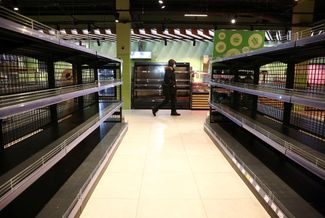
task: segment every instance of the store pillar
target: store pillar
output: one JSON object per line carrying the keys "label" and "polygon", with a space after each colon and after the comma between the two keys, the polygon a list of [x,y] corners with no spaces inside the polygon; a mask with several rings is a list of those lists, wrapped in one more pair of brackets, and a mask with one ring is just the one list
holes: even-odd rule
{"label": "store pillar", "polygon": [[119,21],[116,25],[116,30],[117,46],[116,50],[117,54],[117,58],[122,59],[124,64],[122,66],[123,70],[122,75],[123,85],[122,89],[123,103],[123,109],[131,109],[131,61],[130,57],[131,49],[131,26],[129,8],[130,10],[130,5],[129,0],[116,0],[116,10],[118,14]]}

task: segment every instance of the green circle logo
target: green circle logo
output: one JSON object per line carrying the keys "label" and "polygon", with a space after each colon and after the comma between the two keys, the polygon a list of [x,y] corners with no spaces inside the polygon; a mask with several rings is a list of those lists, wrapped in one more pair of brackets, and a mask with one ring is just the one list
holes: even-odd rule
{"label": "green circle logo", "polygon": [[261,35],[257,33],[253,34],[248,38],[248,43],[249,47],[255,49],[261,47],[263,43],[263,39]]}
{"label": "green circle logo", "polygon": [[225,55],[225,57],[230,57],[236,55],[241,54],[240,50],[236,49],[237,48],[233,48],[229,50],[228,50]]}
{"label": "green circle logo", "polygon": [[250,48],[246,46],[242,48],[242,53],[246,53],[250,51]]}
{"label": "green circle logo", "polygon": [[243,39],[242,35],[238,33],[233,34],[230,38],[230,42],[232,46],[238,46],[242,43]]}
{"label": "green circle logo", "polygon": [[226,37],[226,33],[224,32],[220,32],[218,35],[218,36],[220,40],[224,40]]}
{"label": "green circle logo", "polygon": [[218,53],[222,53],[225,52],[226,48],[226,43],[221,41],[217,43],[216,43],[215,47],[215,51]]}

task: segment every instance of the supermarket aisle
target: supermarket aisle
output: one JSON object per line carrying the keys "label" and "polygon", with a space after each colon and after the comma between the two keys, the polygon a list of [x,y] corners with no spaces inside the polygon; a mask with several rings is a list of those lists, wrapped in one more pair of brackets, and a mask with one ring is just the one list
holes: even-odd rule
{"label": "supermarket aisle", "polygon": [[178,117],[169,116],[170,111],[159,111],[157,117],[153,117],[150,110],[125,111],[126,118],[129,123],[129,130],[87,204],[81,217],[86,218],[102,217],[115,218],[156,218],[160,217],[167,218],[177,217],[181,218],[244,217],[268,217],[267,213],[210,139],[203,130],[203,125],[207,112],[199,111],[181,111],[182,116]]}

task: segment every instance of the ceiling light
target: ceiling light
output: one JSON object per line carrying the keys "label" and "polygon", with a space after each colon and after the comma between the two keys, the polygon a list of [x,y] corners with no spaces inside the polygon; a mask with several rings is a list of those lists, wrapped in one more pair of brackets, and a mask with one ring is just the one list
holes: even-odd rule
{"label": "ceiling light", "polygon": [[167,6],[163,5],[162,4],[161,9],[163,9]]}
{"label": "ceiling light", "polygon": [[52,35],[56,35],[56,31],[54,30],[49,30],[49,33]]}
{"label": "ceiling light", "polygon": [[61,29],[59,32],[64,35],[66,35],[67,34],[65,29]]}
{"label": "ceiling light", "polygon": [[95,34],[100,35],[101,35],[101,33],[99,29],[95,29],[94,32]]}
{"label": "ceiling light", "polygon": [[77,35],[78,35],[78,31],[76,29],[72,29],[71,32],[72,34]]}
{"label": "ceiling light", "polygon": [[19,8],[18,7],[14,7],[13,10],[15,11],[19,11]]}
{"label": "ceiling light", "polygon": [[233,24],[237,23],[236,22],[236,19],[234,18],[232,18],[230,22]]}
{"label": "ceiling light", "polygon": [[118,23],[119,21],[119,13],[116,13],[115,16],[115,22]]}
{"label": "ceiling light", "polygon": [[85,35],[89,34],[89,31],[87,29],[83,29],[82,31],[84,35],[85,33]]}
{"label": "ceiling light", "polygon": [[163,4],[163,1],[161,0],[157,1],[160,3],[158,4]]}
{"label": "ceiling light", "polygon": [[205,14],[184,14],[185,17],[206,17],[209,15]]}

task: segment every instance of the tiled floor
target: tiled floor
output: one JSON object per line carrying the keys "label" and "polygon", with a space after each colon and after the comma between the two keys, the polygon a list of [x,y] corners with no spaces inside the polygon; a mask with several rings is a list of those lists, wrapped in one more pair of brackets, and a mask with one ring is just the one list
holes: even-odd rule
{"label": "tiled floor", "polygon": [[103,217],[112,218],[190,218],[236,217],[270,217],[247,187],[203,130],[203,124],[207,114],[207,111],[181,111],[182,117],[169,117],[169,111],[165,110],[159,111],[157,117],[153,117],[150,110],[125,111],[125,116],[129,124],[129,130],[87,204],[81,216],[85,218]]}

